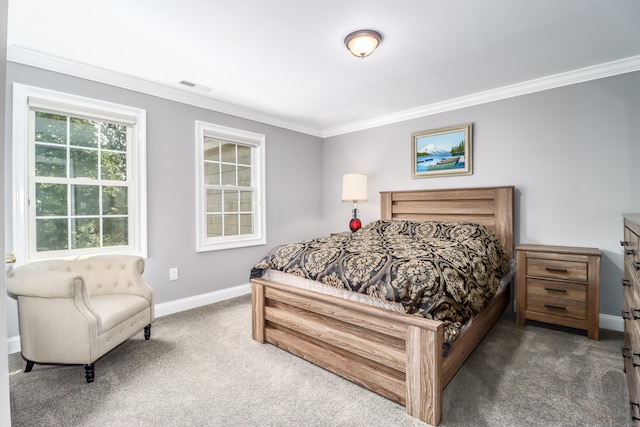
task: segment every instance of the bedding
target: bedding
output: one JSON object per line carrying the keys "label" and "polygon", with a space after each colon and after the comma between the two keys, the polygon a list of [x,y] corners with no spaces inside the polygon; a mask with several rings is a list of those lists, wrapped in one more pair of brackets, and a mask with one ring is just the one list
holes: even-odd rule
{"label": "bedding", "polygon": [[456,340],[464,323],[482,310],[497,291],[501,278],[509,272],[509,260],[494,233],[486,226],[465,222],[448,223],[429,221],[423,222],[404,220],[377,220],[355,233],[341,234],[282,245],[272,249],[251,270],[251,278],[262,277],[266,270],[273,269],[323,283],[330,286],[400,303],[406,313],[444,322],[444,349],[446,354]]}

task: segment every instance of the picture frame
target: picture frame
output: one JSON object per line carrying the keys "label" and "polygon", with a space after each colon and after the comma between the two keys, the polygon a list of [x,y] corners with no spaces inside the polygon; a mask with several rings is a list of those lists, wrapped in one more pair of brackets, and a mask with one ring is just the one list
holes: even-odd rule
{"label": "picture frame", "polygon": [[412,178],[419,178],[457,175],[472,175],[472,122],[459,125],[412,133]]}

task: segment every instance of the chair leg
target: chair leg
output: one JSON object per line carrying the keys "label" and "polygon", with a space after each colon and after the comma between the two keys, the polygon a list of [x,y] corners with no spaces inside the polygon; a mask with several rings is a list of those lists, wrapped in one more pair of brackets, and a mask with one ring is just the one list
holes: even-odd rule
{"label": "chair leg", "polygon": [[84,365],[86,382],[90,383],[94,381],[95,373],[95,363],[90,363],[92,364],[86,364]]}
{"label": "chair leg", "polygon": [[27,363],[27,364],[24,370],[25,373],[31,371],[34,365],[34,362],[30,360],[27,360],[25,359]]}
{"label": "chair leg", "polygon": [[144,327],[144,336],[145,340],[149,340],[150,338],[150,336],[151,324],[150,324]]}

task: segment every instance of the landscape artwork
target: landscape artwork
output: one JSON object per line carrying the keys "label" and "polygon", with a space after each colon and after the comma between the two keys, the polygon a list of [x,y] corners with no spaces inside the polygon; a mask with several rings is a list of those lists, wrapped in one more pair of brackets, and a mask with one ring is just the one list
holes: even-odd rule
{"label": "landscape artwork", "polygon": [[472,173],[472,138],[471,131],[472,127],[470,123],[462,125],[419,132],[412,134],[412,177],[417,178],[447,175],[466,175]]}

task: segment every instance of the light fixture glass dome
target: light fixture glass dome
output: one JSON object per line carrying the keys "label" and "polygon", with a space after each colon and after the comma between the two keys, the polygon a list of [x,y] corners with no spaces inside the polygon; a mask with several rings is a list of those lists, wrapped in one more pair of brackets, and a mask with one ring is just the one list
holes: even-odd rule
{"label": "light fixture glass dome", "polygon": [[379,32],[372,30],[359,30],[349,34],[345,39],[344,43],[351,53],[356,56],[363,58],[370,55],[378,46],[382,40],[382,36]]}

